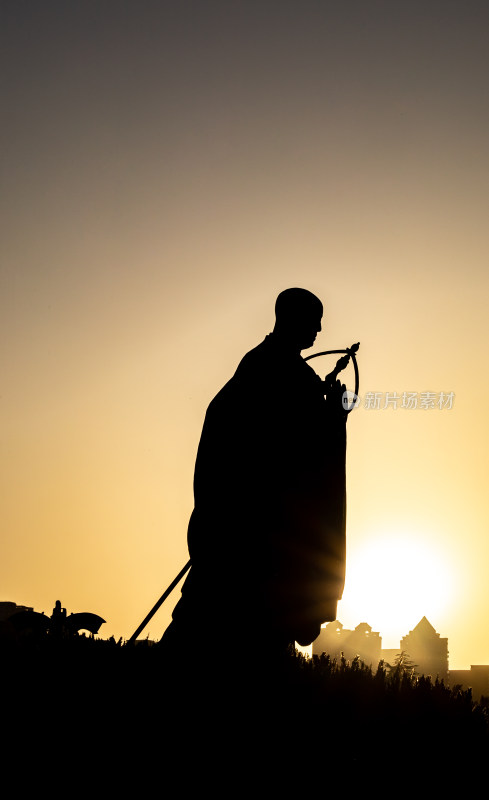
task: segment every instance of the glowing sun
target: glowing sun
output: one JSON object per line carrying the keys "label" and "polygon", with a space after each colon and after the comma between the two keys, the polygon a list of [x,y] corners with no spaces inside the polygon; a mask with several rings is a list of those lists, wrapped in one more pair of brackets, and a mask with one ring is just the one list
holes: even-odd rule
{"label": "glowing sun", "polygon": [[338,607],[338,617],[341,622],[356,625],[364,620],[383,636],[385,647],[398,646],[400,638],[414,628],[424,615],[436,626],[450,603],[452,592],[452,579],[442,554],[420,538],[402,535],[385,537],[374,540],[350,554],[347,560],[347,577],[343,598]]}

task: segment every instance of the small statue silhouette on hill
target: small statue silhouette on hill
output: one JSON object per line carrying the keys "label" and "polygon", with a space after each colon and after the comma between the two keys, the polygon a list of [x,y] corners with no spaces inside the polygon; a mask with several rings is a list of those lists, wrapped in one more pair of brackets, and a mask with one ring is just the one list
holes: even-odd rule
{"label": "small statue silhouette on hill", "polygon": [[93,635],[97,634],[101,625],[106,621],[97,614],[89,612],[72,613],[67,616],[66,609],[62,607],[61,601],[57,600],[50,617],[43,613],[35,612],[32,607],[18,606],[14,603],[0,603],[0,638],[6,638],[15,639],[21,637],[43,637],[48,634],[50,637],[67,638],[77,635],[82,629],[88,631]]}

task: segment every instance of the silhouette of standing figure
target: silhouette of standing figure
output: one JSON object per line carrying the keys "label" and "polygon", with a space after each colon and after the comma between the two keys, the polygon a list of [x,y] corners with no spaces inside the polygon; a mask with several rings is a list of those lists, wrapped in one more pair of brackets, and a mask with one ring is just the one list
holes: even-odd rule
{"label": "silhouette of standing figure", "polygon": [[345,563],[345,497],[346,414],[340,398],[345,388],[337,381],[322,381],[301,356],[301,351],[312,346],[321,327],[323,308],[319,299],[307,290],[291,287],[277,296],[275,327],[263,342],[245,355],[235,373],[208,406],[197,454],[194,481],[195,506],[188,527],[188,544],[192,565],[170,623],[161,644],[194,652],[196,647],[216,646],[239,649],[252,644],[279,651],[295,641],[305,645],[316,639],[322,623],[336,619],[336,605],[343,591]]}

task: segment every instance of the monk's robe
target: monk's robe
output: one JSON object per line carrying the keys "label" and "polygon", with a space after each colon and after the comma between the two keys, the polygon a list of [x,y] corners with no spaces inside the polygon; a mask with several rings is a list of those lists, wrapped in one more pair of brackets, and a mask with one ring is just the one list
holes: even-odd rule
{"label": "monk's robe", "polygon": [[192,565],[174,613],[174,622],[187,628],[190,637],[200,628],[213,638],[222,641],[239,631],[257,640],[295,641],[307,645],[318,636],[321,623],[336,619],[336,605],[342,595],[345,573],[345,540],[346,496],[345,483],[346,419],[338,383],[325,399],[323,383],[298,352],[288,349],[271,333],[263,342],[244,356],[234,375],[211,402],[207,410],[197,454],[194,479],[195,503],[188,530],[188,544]]}

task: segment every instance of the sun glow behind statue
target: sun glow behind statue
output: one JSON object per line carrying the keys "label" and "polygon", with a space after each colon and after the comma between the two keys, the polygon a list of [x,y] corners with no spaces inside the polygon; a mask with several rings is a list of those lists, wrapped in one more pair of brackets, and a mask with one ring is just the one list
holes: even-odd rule
{"label": "sun glow behind statue", "polygon": [[382,635],[384,647],[395,647],[399,645],[400,638],[409,632],[424,615],[437,627],[447,614],[453,598],[453,581],[451,571],[440,552],[417,536],[402,534],[374,538],[363,547],[351,553],[347,561],[347,574],[344,594],[338,608],[338,617],[343,624],[356,625],[362,621],[367,622]]}

